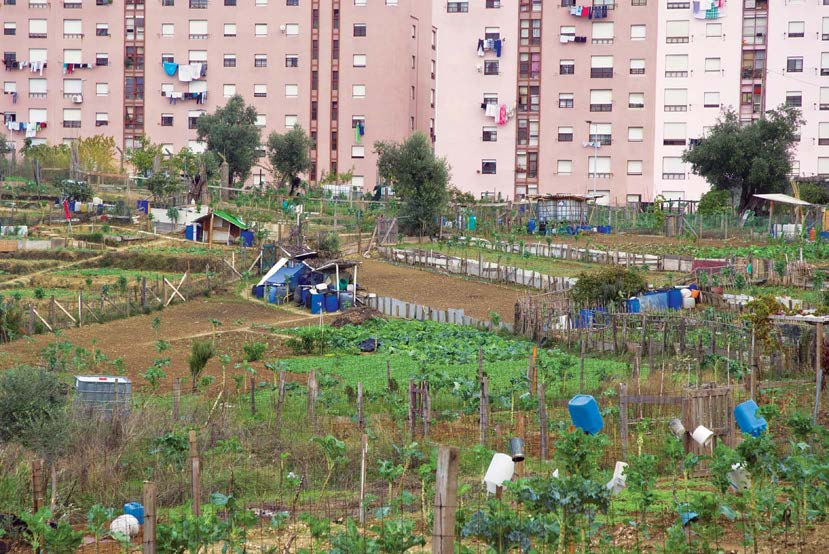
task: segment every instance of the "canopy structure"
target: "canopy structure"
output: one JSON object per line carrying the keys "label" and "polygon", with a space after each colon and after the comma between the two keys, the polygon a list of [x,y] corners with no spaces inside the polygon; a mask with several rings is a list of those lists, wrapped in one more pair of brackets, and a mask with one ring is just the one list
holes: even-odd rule
{"label": "canopy structure", "polygon": [[799,206],[815,206],[813,204],[785,194],[775,193],[771,193],[769,194],[756,194],[752,196],[774,203],[775,202],[784,204]]}

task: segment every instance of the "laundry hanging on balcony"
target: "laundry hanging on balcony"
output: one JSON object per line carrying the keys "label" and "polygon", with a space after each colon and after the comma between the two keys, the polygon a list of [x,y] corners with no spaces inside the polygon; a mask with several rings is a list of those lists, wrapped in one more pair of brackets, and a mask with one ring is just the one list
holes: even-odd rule
{"label": "laundry hanging on balcony", "polygon": [[357,143],[360,143],[362,138],[365,133],[365,124],[358,121],[355,126],[355,139]]}
{"label": "laundry hanging on balcony", "polygon": [[588,6],[572,5],[570,8],[570,16],[592,19],[600,19],[608,17],[608,5],[596,6]]}
{"label": "laundry hanging on balcony", "polygon": [[724,0],[693,0],[691,6],[693,17],[697,19],[717,19],[723,17],[725,4]]}
{"label": "laundry hanging on balcony", "polygon": [[171,76],[175,76],[178,69],[178,64],[174,62],[163,62],[163,68],[166,75]]}

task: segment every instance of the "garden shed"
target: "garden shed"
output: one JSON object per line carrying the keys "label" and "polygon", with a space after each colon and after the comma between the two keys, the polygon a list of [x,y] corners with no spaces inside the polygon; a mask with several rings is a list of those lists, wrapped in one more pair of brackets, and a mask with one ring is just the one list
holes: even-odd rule
{"label": "garden shed", "polygon": [[211,210],[210,212],[194,220],[193,223],[198,225],[203,229],[202,236],[202,242],[207,242],[209,246],[215,242],[224,243],[228,245],[235,241],[240,240],[246,246],[251,246],[253,241],[253,233],[248,230],[248,226],[240,219],[227,212],[220,210]]}
{"label": "garden shed", "polygon": [[528,199],[533,203],[538,223],[553,224],[563,223],[574,224],[586,224],[588,219],[588,201],[594,201],[599,195],[581,195],[566,193],[532,195]]}

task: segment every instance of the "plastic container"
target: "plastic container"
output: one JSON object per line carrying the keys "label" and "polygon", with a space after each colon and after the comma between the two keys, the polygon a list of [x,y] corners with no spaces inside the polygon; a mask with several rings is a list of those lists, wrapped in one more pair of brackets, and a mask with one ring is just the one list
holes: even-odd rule
{"label": "plastic container", "polygon": [[312,314],[319,314],[323,311],[325,295],[316,293],[309,295],[309,304],[310,310]]}
{"label": "plastic container", "polygon": [[524,443],[523,439],[516,437],[512,437],[509,442],[511,456],[512,462],[520,462],[524,461],[525,457],[524,448]]}
{"label": "plastic container", "polygon": [[247,230],[241,231],[240,236],[243,247],[252,247],[254,240],[254,232]]}
{"label": "plastic container", "polygon": [[673,418],[669,423],[669,428],[672,434],[677,438],[682,438],[686,431],[683,424],[679,418]]}
{"label": "plastic container", "polygon": [[708,446],[711,442],[714,436],[714,432],[702,425],[700,425],[693,431],[691,435],[693,439],[697,443],[702,446]]}
{"label": "plastic container", "polygon": [[692,296],[692,292],[690,288],[679,288],[682,298],[687,298]]}
{"label": "plastic container", "polygon": [[132,515],[126,513],[115,518],[110,525],[110,531],[113,533],[119,533],[129,537],[133,537],[137,535],[139,531],[140,525],[137,519]]}
{"label": "plastic container", "polygon": [[536,220],[534,219],[529,219],[527,225],[527,230],[528,234],[531,234],[535,232],[536,228]]}
{"label": "plastic container", "polygon": [[468,220],[467,229],[470,231],[475,231],[477,227],[477,218],[474,214],[470,214]]}
{"label": "plastic container", "polygon": [[268,302],[272,304],[276,304],[277,302],[277,287],[273,286],[269,286],[268,289]]}
{"label": "plastic container", "polygon": [[763,433],[767,428],[767,421],[763,418],[756,415],[759,408],[755,401],[749,399],[735,407],[734,414],[735,420],[741,432],[749,434],[756,437]]}
{"label": "plastic container", "polygon": [[259,299],[263,299],[264,298],[265,290],[265,286],[263,285],[258,285],[253,287],[253,296]]}
{"label": "plastic container", "polygon": [[345,310],[350,308],[354,305],[353,294],[349,293],[340,293],[339,298],[339,304],[341,310]]}
{"label": "plastic container", "polygon": [[667,291],[667,303],[668,309],[677,310],[682,308],[683,297],[681,289],[672,288]]}
{"label": "plastic container", "polygon": [[627,313],[641,313],[641,307],[640,300],[634,297],[626,301],[627,307]]}
{"label": "plastic container", "polygon": [[143,504],[136,502],[125,503],[123,508],[126,515],[130,515],[136,518],[140,526],[144,524],[144,509]]}
{"label": "plastic container", "polygon": [[568,410],[570,414],[573,425],[581,429],[589,434],[595,434],[603,429],[603,419],[600,413],[598,405],[593,396],[580,394],[573,397],[568,403]]}
{"label": "plastic container", "polygon": [[513,478],[515,464],[509,455],[501,453],[495,453],[487,470],[483,480],[486,485],[487,492],[491,494],[496,493],[497,487],[502,486],[505,481],[509,481]]}
{"label": "plastic container", "polygon": [[301,290],[300,304],[305,306],[308,307],[310,306],[308,298],[310,294],[310,289],[307,287],[302,287]]}
{"label": "plastic container", "polygon": [[325,311],[329,313],[336,312],[339,308],[338,296],[337,293],[324,294],[325,298]]}
{"label": "plastic container", "polygon": [[695,308],[696,304],[696,299],[693,297],[689,297],[687,298],[683,298],[682,303],[682,308],[685,309],[691,309]]}

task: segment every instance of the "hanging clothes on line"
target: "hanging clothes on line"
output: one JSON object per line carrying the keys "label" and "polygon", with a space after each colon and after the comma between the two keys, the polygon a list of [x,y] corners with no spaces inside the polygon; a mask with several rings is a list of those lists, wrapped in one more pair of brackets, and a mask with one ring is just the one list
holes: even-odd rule
{"label": "hanging clothes on line", "polygon": [[506,124],[507,120],[507,108],[506,104],[501,104],[499,109],[499,113],[498,124],[502,126]]}
{"label": "hanging clothes on line", "polygon": [[193,80],[192,73],[192,69],[190,65],[181,65],[178,69],[178,76],[180,82],[189,82]]}
{"label": "hanging clothes on line", "polygon": [[163,67],[165,74],[172,77],[176,75],[178,68],[178,64],[174,62],[163,62]]}
{"label": "hanging clothes on line", "polygon": [[477,49],[477,53],[479,57],[484,57],[484,40],[482,39],[478,39]]}
{"label": "hanging clothes on line", "polygon": [[495,120],[497,120],[499,113],[499,106],[494,103],[486,103],[485,117],[491,117]]}
{"label": "hanging clothes on line", "polygon": [[502,53],[502,40],[500,39],[495,39],[494,42],[494,49],[496,53],[496,56],[500,58]]}

